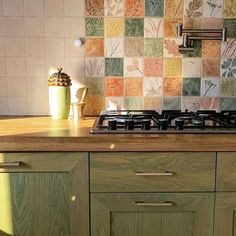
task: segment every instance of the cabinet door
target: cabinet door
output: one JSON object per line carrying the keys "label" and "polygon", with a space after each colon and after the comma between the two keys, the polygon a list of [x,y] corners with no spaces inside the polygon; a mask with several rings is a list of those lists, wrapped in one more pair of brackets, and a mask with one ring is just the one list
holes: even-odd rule
{"label": "cabinet door", "polygon": [[89,235],[88,228],[88,198],[88,155],[85,153],[23,153],[19,154],[9,153],[2,153],[0,156],[0,236],[10,235],[19,236],[85,236]]}
{"label": "cabinet door", "polygon": [[214,198],[213,193],[91,193],[91,216],[92,236],[213,236],[213,210]]}
{"label": "cabinet door", "polygon": [[215,217],[215,236],[236,236],[236,193],[230,192],[226,193],[216,193]]}

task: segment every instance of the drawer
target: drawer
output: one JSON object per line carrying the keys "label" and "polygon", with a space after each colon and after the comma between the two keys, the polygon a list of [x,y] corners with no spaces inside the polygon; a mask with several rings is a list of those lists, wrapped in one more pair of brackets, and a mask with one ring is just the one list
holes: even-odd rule
{"label": "drawer", "polygon": [[219,191],[236,191],[236,152],[219,152],[217,155],[217,171],[216,190]]}
{"label": "drawer", "polygon": [[120,153],[91,153],[90,157],[91,177],[90,175],[91,192],[139,192],[182,191],[214,191],[215,187],[215,171],[216,153],[178,153],[161,153],[157,152],[151,153]]}

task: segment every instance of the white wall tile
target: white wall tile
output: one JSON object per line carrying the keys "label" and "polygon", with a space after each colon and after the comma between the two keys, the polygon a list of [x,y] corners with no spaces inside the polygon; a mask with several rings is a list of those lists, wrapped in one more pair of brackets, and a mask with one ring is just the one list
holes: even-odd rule
{"label": "white wall tile", "polygon": [[5,57],[0,57],[0,76],[6,76],[6,61]]}
{"label": "white wall tile", "polygon": [[8,98],[6,97],[0,97],[0,115],[8,115]]}
{"label": "white wall tile", "polygon": [[65,35],[71,37],[81,37],[85,36],[85,24],[84,17],[66,17],[65,20]]}
{"label": "white wall tile", "polygon": [[45,35],[48,37],[63,37],[65,36],[65,32],[64,27],[65,29],[64,22],[64,17],[46,17],[45,20]]}
{"label": "white wall tile", "polygon": [[25,16],[43,16],[44,14],[43,0],[24,0],[24,8]]}
{"label": "white wall tile", "polygon": [[45,33],[44,24],[44,18],[42,17],[26,17],[25,20],[25,26],[26,36],[31,37],[43,37]]}
{"label": "white wall tile", "polygon": [[20,115],[24,114],[26,115],[28,114],[27,103],[27,97],[9,97],[8,99],[8,103],[9,115]]}
{"label": "white wall tile", "polygon": [[23,0],[4,0],[4,15],[7,16],[22,16],[24,15]]}
{"label": "white wall tile", "polygon": [[65,56],[68,58],[73,58],[71,57],[79,58],[77,57],[82,58],[84,57],[84,45],[79,46],[81,47],[77,47],[74,45],[74,41],[78,38],[65,38]]}
{"label": "white wall tile", "polygon": [[7,81],[6,77],[0,77],[0,97],[8,96],[7,95]]}
{"label": "white wall tile", "polygon": [[45,40],[46,56],[47,57],[64,57],[64,51],[65,43],[65,39],[63,38],[46,38]]}
{"label": "white wall tile", "polygon": [[40,97],[28,97],[28,114],[31,115],[47,115],[49,114],[47,102],[44,98]]}
{"label": "white wall tile", "polygon": [[5,31],[4,22],[4,18],[2,17],[0,17],[0,36],[5,36]]}
{"label": "white wall tile", "polygon": [[53,75],[51,74],[57,72],[58,67],[59,68],[63,68],[63,72],[65,68],[65,62],[64,58],[46,58],[46,75],[47,77],[51,75]]}
{"label": "white wall tile", "polygon": [[46,56],[45,55],[45,45],[44,38],[43,38],[30,37],[26,38],[26,56],[30,58],[38,57],[38,58]]}
{"label": "white wall tile", "polygon": [[84,1],[80,0],[64,0],[65,2],[64,1],[65,7],[65,15],[68,16],[83,16],[84,14]]}
{"label": "white wall tile", "polygon": [[67,58],[66,61],[66,66],[65,70],[67,74],[71,76],[72,78],[77,77],[84,76],[84,60],[82,57],[81,59],[77,58],[78,59],[72,58]]}
{"label": "white wall tile", "polygon": [[6,55],[5,40],[5,38],[4,37],[0,37],[0,55],[1,57]]}
{"label": "white wall tile", "polygon": [[3,10],[3,0],[0,0],[0,16],[3,16],[4,11]]}
{"label": "white wall tile", "polygon": [[7,37],[6,40],[6,55],[9,56],[17,56],[22,57],[20,56],[25,56],[25,39],[21,37]]}
{"label": "white wall tile", "polygon": [[25,96],[27,95],[26,82],[26,78],[24,77],[7,77],[7,86],[8,96],[12,97],[19,96]]}
{"label": "white wall tile", "polygon": [[46,95],[48,91],[47,89],[48,87],[46,78],[43,76],[41,77],[27,77],[27,93],[29,97],[40,97],[44,98]]}
{"label": "white wall tile", "polygon": [[13,37],[11,36],[15,36],[24,37],[25,32],[24,29],[24,17],[5,17],[6,36]]}
{"label": "white wall tile", "polygon": [[48,16],[64,16],[64,0],[46,0],[44,1],[45,15]]}
{"label": "white wall tile", "polygon": [[8,57],[7,60],[7,75],[10,76],[18,76],[16,77],[25,76],[26,74],[26,62],[24,57]]}
{"label": "white wall tile", "polygon": [[27,76],[40,76],[45,77],[45,59],[27,58],[26,61],[26,72]]}

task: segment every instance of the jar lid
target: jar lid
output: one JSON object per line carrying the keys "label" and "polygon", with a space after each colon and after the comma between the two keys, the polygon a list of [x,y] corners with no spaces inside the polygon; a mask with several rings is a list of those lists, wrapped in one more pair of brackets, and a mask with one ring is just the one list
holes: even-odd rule
{"label": "jar lid", "polygon": [[58,68],[58,72],[54,73],[49,77],[54,78],[65,78],[69,79],[71,77],[66,74],[67,73],[62,72],[62,68]]}
{"label": "jar lid", "polygon": [[52,74],[48,79],[48,85],[51,86],[69,86],[73,85],[71,83],[70,75],[69,77],[66,73],[62,72],[62,68],[60,68],[59,67],[58,72]]}

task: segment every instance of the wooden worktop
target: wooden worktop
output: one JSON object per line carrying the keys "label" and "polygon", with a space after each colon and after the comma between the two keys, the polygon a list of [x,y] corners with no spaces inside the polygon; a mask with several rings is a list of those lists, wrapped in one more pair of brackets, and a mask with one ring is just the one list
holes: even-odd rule
{"label": "wooden worktop", "polygon": [[236,134],[149,134],[151,135],[143,134],[99,134],[90,134],[89,131],[95,119],[87,118],[76,122],[71,119],[65,120],[53,120],[49,117],[0,117],[0,151],[236,151]]}

